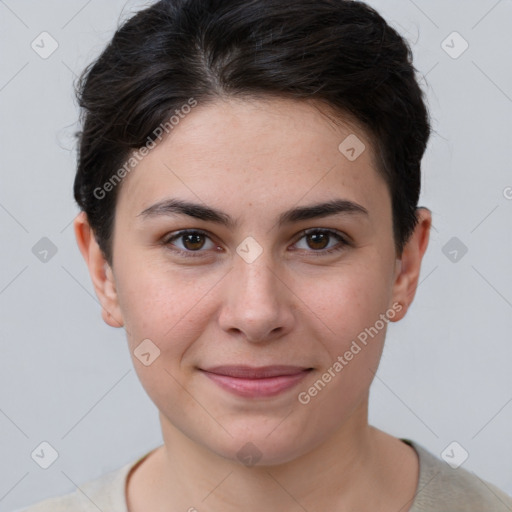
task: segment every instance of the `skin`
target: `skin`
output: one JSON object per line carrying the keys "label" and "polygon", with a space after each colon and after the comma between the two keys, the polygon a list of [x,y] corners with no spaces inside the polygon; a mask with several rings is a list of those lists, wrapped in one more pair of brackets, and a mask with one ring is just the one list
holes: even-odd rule
{"label": "skin", "polygon": [[[112,268],[105,261],[83,212],[73,223],[78,244],[88,266],[105,322],[114,327],[124,326],[135,369],[146,392],[158,407],[164,443],[141,462],[130,475],[125,493],[130,511],[240,511],[320,511],[332,510],[385,511],[408,510],[417,488],[418,460],[413,448],[368,424],[368,392],[381,356],[388,322],[308,404],[299,403],[298,394],[309,389],[361,333],[395,305],[393,322],[404,317],[415,295],[422,257],[428,245],[431,217],[428,209],[418,208],[419,223],[399,259],[394,249],[390,193],[376,169],[372,145],[364,131],[348,119],[333,124],[313,102],[276,99],[221,100],[196,107],[124,178],[116,206]],[[245,364],[253,366],[284,364],[314,368],[298,386],[271,398],[241,398],[223,390],[197,370],[221,364]],[[157,202],[173,197],[220,209],[238,222],[234,228],[182,215],[146,218],[139,213]],[[369,214],[348,213],[277,225],[278,215],[289,209],[342,198],[362,205]],[[355,134],[367,147],[355,161],[349,161],[337,148],[349,134]],[[160,349],[160,356],[146,367],[133,354],[143,339],[150,339]],[[264,251],[249,264],[235,250],[250,235]],[[257,447],[262,456],[252,468],[244,465],[236,454],[249,441]],[[300,232],[310,228],[336,230],[351,241],[344,246],[332,235],[316,240]],[[207,235],[191,241],[179,237],[164,245],[170,234],[183,229],[200,229]],[[199,253],[200,257],[183,257],[171,249]],[[327,255],[324,251],[337,246],[342,250]]]}

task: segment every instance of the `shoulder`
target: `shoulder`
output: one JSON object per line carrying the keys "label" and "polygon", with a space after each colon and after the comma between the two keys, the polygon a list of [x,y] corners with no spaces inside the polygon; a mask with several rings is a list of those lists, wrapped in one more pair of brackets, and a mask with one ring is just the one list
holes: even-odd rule
{"label": "shoulder", "polygon": [[76,491],[57,497],[50,498],[36,503],[26,508],[17,510],[12,512],[97,512],[100,510],[111,512],[126,512],[126,504],[125,489],[128,475],[133,468],[152,452],[149,452],[120,468],[105,474],[95,479],[82,484]]}
{"label": "shoulder", "polygon": [[512,498],[492,484],[483,480],[473,473],[461,467],[454,469],[445,462],[435,456],[419,444],[409,440],[401,439],[412,447],[418,452],[420,471],[417,492],[410,512],[510,512],[512,508]]}

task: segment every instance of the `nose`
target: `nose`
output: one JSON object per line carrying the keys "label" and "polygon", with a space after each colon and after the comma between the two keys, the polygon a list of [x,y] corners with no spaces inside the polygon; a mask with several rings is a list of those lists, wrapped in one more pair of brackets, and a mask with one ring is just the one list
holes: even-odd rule
{"label": "nose", "polygon": [[275,269],[270,257],[264,252],[254,261],[250,263],[236,256],[234,266],[223,281],[223,302],[219,317],[220,327],[229,334],[238,336],[252,343],[261,343],[273,341],[289,332],[295,320],[294,315],[294,294]]}

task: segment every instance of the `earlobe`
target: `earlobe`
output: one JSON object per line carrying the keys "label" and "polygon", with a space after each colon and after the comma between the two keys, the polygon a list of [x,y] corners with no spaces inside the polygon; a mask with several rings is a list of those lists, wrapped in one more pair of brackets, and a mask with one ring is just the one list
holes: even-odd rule
{"label": "earlobe", "polygon": [[102,318],[109,325],[113,327],[122,327],[124,324],[119,304],[114,275],[97,242],[92,229],[89,224],[85,212],[80,212],[74,220],[74,231],[78,246],[83,257],[88,267],[89,273],[97,296],[102,307]]}
{"label": "earlobe", "polygon": [[399,303],[403,306],[400,312],[392,321],[399,321],[404,317],[415,296],[416,291],[421,268],[421,262],[428,245],[431,225],[432,222],[431,213],[427,208],[422,207],[417,209],[418,223],[413,233],[404,248],[401,258],[397,261],[393,291],[393,303]]}

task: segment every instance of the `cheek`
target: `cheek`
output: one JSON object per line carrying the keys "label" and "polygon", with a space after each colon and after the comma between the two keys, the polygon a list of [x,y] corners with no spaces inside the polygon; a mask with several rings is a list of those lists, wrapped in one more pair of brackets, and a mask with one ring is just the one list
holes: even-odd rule
{"label": "cheek", "polygon": [[382,263],[367,261],[358,265],[351,265],[332,273],[329,279],[322,279],[320,286],[313,286],[309,281],[307,288],[302,289],[297,293],[302,297],[308,297],[305,301],[313,314],[323,322],[327,332],[327,337],[335,348],[356,337],[361,331],[373,325],[379,319],[381,314],[386,312],[391,294],[390,277],[384,272]]}
{"label": "cheek", "polygon": [[[118,291],[127,334],[129,348],[135,370],[143,387],[159,408],[175,406],[180,408],[184,407],[183,389],[179,384],[183,379],[181,366],[185,354],[204,329],[207,316],[204,312],[206,301],[200,301],[210,287],[196,282],[195,286],[185,278],[180,279],[165,272],[150,267],[138,272],[127,272]],[[150,357],[142,355],[149,353]]]}
{"label": "cheek", "polygon": [[144,339],[151,339],[159,348],[162,355],[169,354],[172,360],[178,358],[186,349],[191,340],[196,339],[204,329],[209,317],[205,312],[215,284],[220,278],[214,273],[198,278],[197,273],[172,270],[164,266],[147,264],[132,266],[138,271],[132,271],[128,263],[119,273],[118,297],[124,320],[131,351]]}
{"label": "cheek", "polygon": [[321,321],[316,323],[315,334],[325,350],[315,380],[300,390],[299,402],[323,418],[326,422],[333,427],[345,418],[366,396],[379,364],[383,348],[388,323],[395,315],[395,311],[388,307],[389,293],[389,281],[378,271],[372,272],[354,268],[351,272],[331,280],[310,296],[312,301],[311,309]]}

